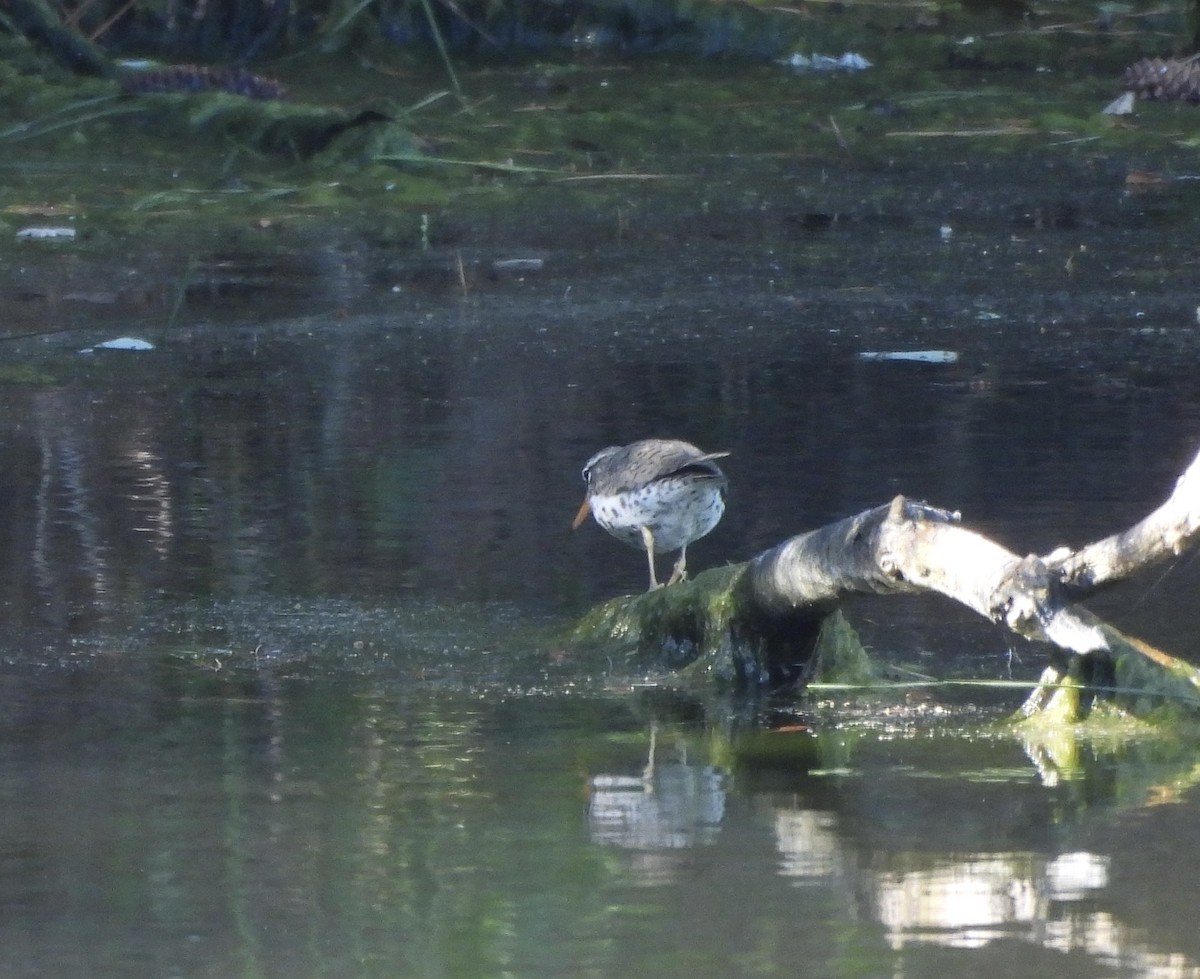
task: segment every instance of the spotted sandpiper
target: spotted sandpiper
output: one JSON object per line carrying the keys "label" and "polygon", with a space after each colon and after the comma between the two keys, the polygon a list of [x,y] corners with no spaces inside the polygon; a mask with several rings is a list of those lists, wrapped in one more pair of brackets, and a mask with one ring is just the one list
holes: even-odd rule
{"label": "spotted sandpiper", "polygon": [[649,439],[603,449],[590,458],[581,472],[588,491],[571,527],[578,528],[590,512],[601,527],[630,546],[646,548],[652,590],[660,587],[655,568],[655,553],[681,551],[667,585],[686,579],[686,546],[712,531],[723,515],[727,480],[714,460],[727,456],[728,452],[707,453],[686,441],[663,439]]}

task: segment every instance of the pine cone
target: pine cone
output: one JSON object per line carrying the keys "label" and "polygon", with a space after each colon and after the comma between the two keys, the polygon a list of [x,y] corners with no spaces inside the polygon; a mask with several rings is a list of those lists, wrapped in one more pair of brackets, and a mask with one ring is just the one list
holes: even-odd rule
{"label": "pine cone", "polygon": [[1173,59],[1148,58],[1140,60],[1125,70],[1121,78],[1125,89],[1144,99],[1167,101],[1183,101],[1200,104],[1200,65],[1195,58]]}
{"label": "pine cone", "polygon": [[173,92],[197,93],[208,91],[223,91],[259,100],[282,99],[287,94],[284,86],[274,79],[254,74],[242,68],[215,68],[191,65],[179,65],[128,74],[122,80],[122,90],[127,93]]}

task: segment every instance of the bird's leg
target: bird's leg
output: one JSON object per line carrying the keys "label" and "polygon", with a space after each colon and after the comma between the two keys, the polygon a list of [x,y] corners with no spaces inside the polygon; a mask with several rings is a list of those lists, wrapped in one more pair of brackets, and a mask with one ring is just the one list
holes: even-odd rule
{"label": "bird's leg", "polygon": [[653,534],[649,527],[643,526],[640,529],[646,550],[648,561],[650,580],[650,590],[655,590],[662,586],[658,581],[656,575],[654,551],[654,539]]}
{"label": "bird's leg", "polygon": [[668,586],[678,583],[687,579],[686,568],[686,544],[681,548],[680,555],[675,565],[671,576],[667,582]]}

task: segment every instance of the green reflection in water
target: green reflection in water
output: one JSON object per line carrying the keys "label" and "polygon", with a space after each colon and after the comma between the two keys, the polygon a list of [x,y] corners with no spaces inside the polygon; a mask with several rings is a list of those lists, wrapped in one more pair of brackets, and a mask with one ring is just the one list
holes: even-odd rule
{"label": "green reflection in water", "polygon": [[[1151,941],[1136,908],[1154,887],[1114,888],[1133,860],[1151,865],[1179,848],[1147,804],[1173,798],[1179,810],[1191,809],[1189,752],[1163,745],[1081,750],[1069,777],[1054,778],[1029,746],[998,734],[953,730],[943,718],[836,725],[829,718],[761,727],[662,695],[544,694],[538,688],[448,681],[379,657],[342,670],[279,656],[215,667],[208,652],[191,658],[96,660],[86,668],[5,676],[0,794],[0,973],[16,976],[86,974],[285,977],[655,975],[664,977],[786,975],[919,975],[930,960],[948,956],[1010,972],[1027,956],[1054,962],[1072,941],[1078,975],[1109,975],[1117,953],[1149,969],[1157,962],[1196,963],[1187,927],[1159,923]],[[1197,885],[1176,874],[1173,899],[1194,903]],[[1118,844],[1110,837],[1132,819],[1138,832]]]}

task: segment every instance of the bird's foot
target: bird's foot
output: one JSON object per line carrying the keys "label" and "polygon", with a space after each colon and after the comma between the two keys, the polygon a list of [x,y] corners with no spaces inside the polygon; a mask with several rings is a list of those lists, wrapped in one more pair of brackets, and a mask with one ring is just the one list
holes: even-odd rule
{"label": "bird's foot", "polygon": [[681,558],[675,565],[671,575],[667,583],[668,586],[676,584],[681,582],[687,580],[686,566],[685,561]]}

